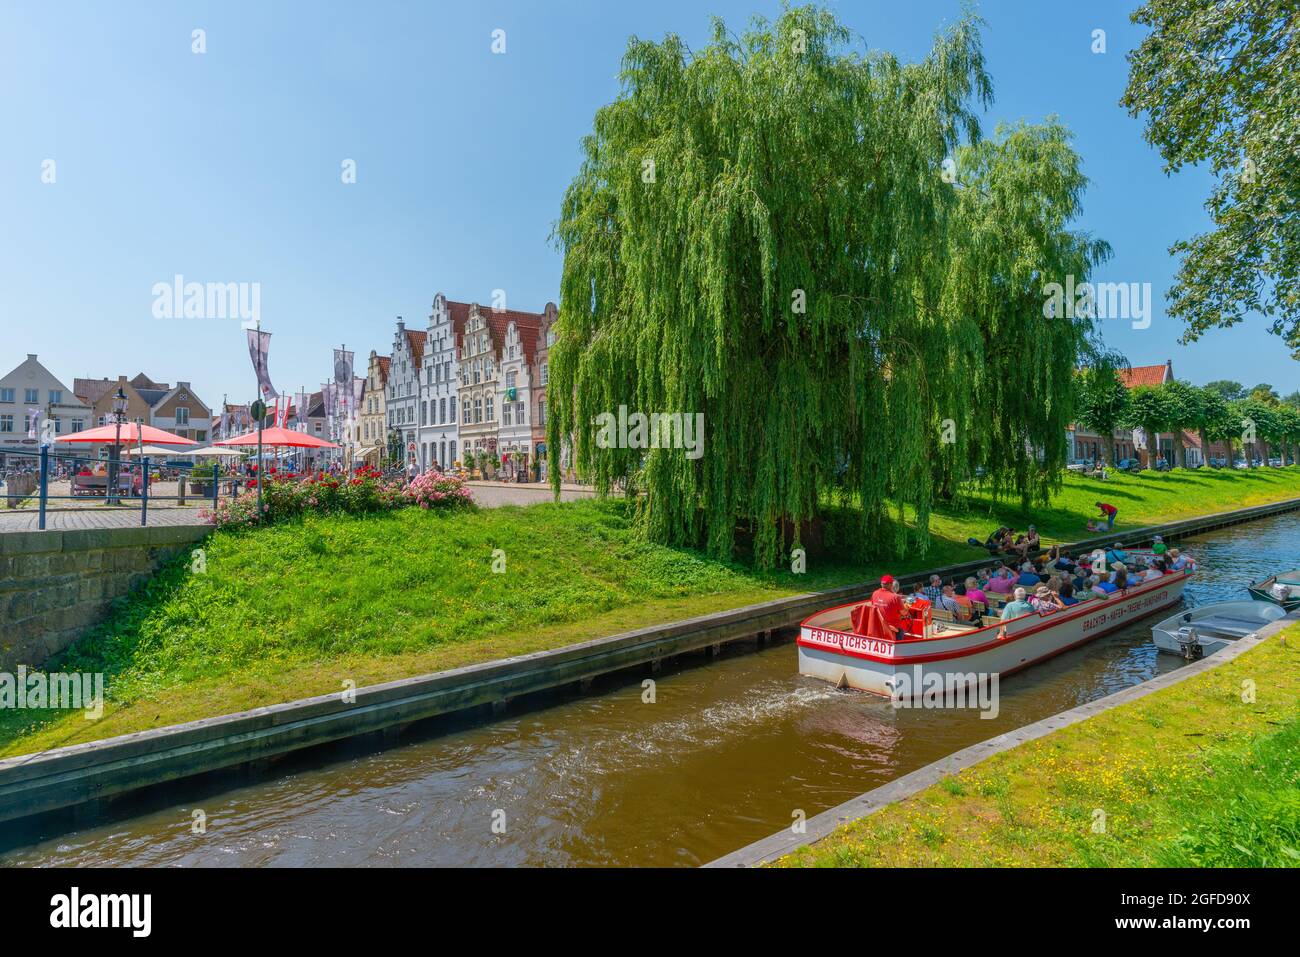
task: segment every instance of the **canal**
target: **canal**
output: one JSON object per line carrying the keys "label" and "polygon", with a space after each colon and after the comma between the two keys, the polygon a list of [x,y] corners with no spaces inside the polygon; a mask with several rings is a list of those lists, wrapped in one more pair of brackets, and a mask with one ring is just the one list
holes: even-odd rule
{"label": "canal", "polygon": [[[307,865],[699,865],[790,825],[796,812],[813,815],[975,742],[1181,667],[1180,659],[1155,653],[1148,630],[1161,614],[1002,681],[999,713],[992,721],[973,711],[894,710],[885,700],[833,689],[797,675],[795,644],[788,639],[760,648],[741,641],[711,664],[693,658],[655,674],[652,702],[642,673],[608,677],[585,696],[549,697],[486,722],[460,718],[439,719],[387,750],[340,749],[289,758],[264,779],[240,785],[184,783],[117,803],[111,820],[72,833],[10,835],[0,865],[302,866]],[[1245,597],[1244,583],[1297,564],[1300,518],[1293,513],[1180,541],[1203,565],[1185,591],[1189,605]],[[195,811],[202,812],[205,828],[195,834]]]}

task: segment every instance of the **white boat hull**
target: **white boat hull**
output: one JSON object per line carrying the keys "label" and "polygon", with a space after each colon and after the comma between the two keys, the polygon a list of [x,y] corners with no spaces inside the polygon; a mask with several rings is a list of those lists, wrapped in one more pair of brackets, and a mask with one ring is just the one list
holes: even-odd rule
{"label": "white boat hull", "polygon": [[840,686],[892,697],[913,693],[920,696],[923,687],[940,681],[940,687],[968,686],[994,675],[1003,677],[1116,630],[1179,602],[1189,574],[1179,573],[1136,585],[1116,597],[1084,601],[1067,609],[1047,614],[1031,613],[1006,622],[1006,637],[998,639],[999,626],[990,626],[968,631],[895,641],[865,637],[849,632],[803,624],[798,642],[799,672]]}

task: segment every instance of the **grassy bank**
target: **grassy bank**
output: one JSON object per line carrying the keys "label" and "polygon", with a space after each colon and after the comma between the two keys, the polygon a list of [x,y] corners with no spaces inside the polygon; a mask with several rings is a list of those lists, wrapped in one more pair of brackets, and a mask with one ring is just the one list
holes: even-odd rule
{"label": "grassy bank", "polygon": [[[109,699],[102,720],[44,712],[0,711],[0,755],[24,753],[337,691],[345,679],[363,685],[556,647],[644,626],[876,577],[884,570],[904,572],[980,557],[964,540],[1002,522],[1020,528],[1035,520],[1045,541],[1078,539],[1098,497],[1119,506],[1119,529],[1300,496],[1300,469],[1216,473],[1204,471],[1122,476],[1106,483],[1070,476],[1053,506],[1027,514],[976,499],[934,517],[935,542],[926,555],[859,567],[827,557],[810,560],[806,574],[760,573],[740,563],[719,563],[691,551],[638,542],[623,504],[588,501],[447,515],[413,510],[360,518],[311,519],[248,533],[216,533],[206,546],[206,572],[193,574],[187,559],[167,567],[54,665],[62,670],[105,672]],[[505,573],[493,573],[493,554],[504,552]]]}
{"label": "grassy bank", "polygon": [[1217,668],[981,762],[777,862],[788,866],[1300,866],[1300,625]]}

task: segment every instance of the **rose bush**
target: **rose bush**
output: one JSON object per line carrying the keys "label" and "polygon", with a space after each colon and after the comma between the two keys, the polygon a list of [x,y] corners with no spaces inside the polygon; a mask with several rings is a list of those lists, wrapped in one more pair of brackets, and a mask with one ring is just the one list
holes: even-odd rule
{"label": "rose bush", "polygon": [[[305,477],[295,477],[268,470],[263,479],[261,521],[270,523],[305,514],[365,514],[413,506],[429,509],[473,508],[471,491],[459,477],[433,472],[418,476],[407,485],[387,479],[377,470],[365,465],[349,477],[320,473]],[[250,481],[248,494],[227,501],[214,510],[204,509],[200,515],[219,527],[244,527],[258,524],[256,485]]]}

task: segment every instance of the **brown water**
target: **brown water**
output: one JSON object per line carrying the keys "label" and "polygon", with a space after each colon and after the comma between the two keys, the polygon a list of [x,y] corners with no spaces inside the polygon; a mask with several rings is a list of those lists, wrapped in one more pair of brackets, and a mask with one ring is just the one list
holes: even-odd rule
{"label": "brown water", "polygon": [[[810,816],[959,749],[1181,666],[1179,658],[1155,653],[1148,630],[1159,615],[1002,681],[999,716],[987,721],[973,711],[894,710],[888,702],[798,677],[792,640],[764,648],[732,646],[717,663],[668,666],[656,677],[655,703],[643,703],[642,674],[611,677],[587,696],[545,700],[545,707],[480,723],[455,718],[433,723],[419,738],[390,749],[346,756],[293,758],[265,780],[224,791],[213,785],[178,784],[161,796],[128,800],[114,822],[63,835],[11,834],[0,863],[11,865],[698,865],[790,825],[796,809]],[[1204,569],[1185,589],[1190,604],[1246,597],[1244,583],[1300,564],[1300,518],[1283,516],[1186,540]],[[191,833],[192,811],[207,815],[206,834]]]}

